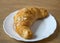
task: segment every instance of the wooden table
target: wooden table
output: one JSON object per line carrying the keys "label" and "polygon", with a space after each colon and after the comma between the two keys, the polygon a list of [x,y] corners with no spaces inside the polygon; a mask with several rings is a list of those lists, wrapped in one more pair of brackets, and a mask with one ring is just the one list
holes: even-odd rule
{"label": "wooden table", "polygon": [[3,21],[8,14],[9,16],[9,12],[10,13],[21,8],[28,6],[38,6],[47,8],[47,9],[51,14],[52,12],[52,15],[56,18],[57,22],[57,28],[54,34],[47,38],[43,40],[36,42],[34,43],[60,43],[60,0],[0,0],[0,43],[27,43],[25,42],[18,41],[16,40],[11,38],[7,35],[5,33],[3,29],[3,25],[2,27],[3,23]]}

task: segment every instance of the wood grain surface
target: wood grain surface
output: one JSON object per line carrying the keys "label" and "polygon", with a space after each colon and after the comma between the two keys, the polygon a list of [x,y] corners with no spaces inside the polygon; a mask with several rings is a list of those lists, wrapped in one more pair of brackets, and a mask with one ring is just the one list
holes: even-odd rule
{"label": "wood grain surface", "polygon": [[40,41],[34,42],[35,43],[60,43],[60,0],[0,0],[0,43],[29,43],[27,42],[18,41],[16,40],[11,38],[7,35],[5,33],[3,29],[3,21],[7,15],[10,15],[8,14],[14,11],[22,8],[28,6],[38,6],[47,8],[48,11],[56,18],[57,22],[57,28],[54,34],[53,34],[49,37]]}

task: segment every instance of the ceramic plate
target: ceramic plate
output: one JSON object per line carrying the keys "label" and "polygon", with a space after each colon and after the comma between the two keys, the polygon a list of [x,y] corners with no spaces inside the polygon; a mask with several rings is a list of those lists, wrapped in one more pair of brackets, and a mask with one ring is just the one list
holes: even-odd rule
{"label": "ceramic plate", "polygon": [[30,39],[25,39],[21,37],[16,33],[14,29],[14,24],[13,26],[14,22],[14,15],[20,10],[16,10],[18,11],[13,12],[7,16],[3,22],[3,28],[6,34],[10,36],[10,37],[20,41],[24,41],[29,42],[38,41],[48,37],[52,34],[53,34],[57,26],[57,24],[55,19],[49,12],[49,16],[46,18],[45,19],[36,21],[32,26],[31,29],[34,34],[34,38]]}

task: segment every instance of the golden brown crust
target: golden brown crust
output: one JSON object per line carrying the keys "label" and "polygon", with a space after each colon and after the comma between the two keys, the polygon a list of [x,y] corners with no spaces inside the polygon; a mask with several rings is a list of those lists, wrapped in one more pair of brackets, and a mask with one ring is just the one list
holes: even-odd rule
{"label": "golden brown crust", "polygon": [[48,14],[48,13],[46,9],[44,8],[31,7],[26,7],[28,8],[24,8],[19,11],[14,17],[14,23],[16,28],[16,32],[21,36],[22,36],[22,37],[27,39],[32,37],[33,34],[30,28],[33,23],[34,22],[38,19],[41,18],[39,19],[44,18],[49,15]]}

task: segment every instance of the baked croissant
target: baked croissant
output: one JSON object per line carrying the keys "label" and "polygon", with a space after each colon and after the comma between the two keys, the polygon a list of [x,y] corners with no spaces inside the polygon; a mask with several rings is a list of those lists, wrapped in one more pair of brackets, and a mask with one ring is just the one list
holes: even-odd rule
{"label": "baked croissant", "polygon": [[49,15],[48,14],[48,13],[46,9],[44,8],[32,7],[25,7],[27,8],[20,9],[18,13],[14,16],[14,23],[16,28],[16,32],[22,37],[26,39],[32,38],[33,34],[30,28],[33,23],[34,22],[38,19],[44,18]]}

